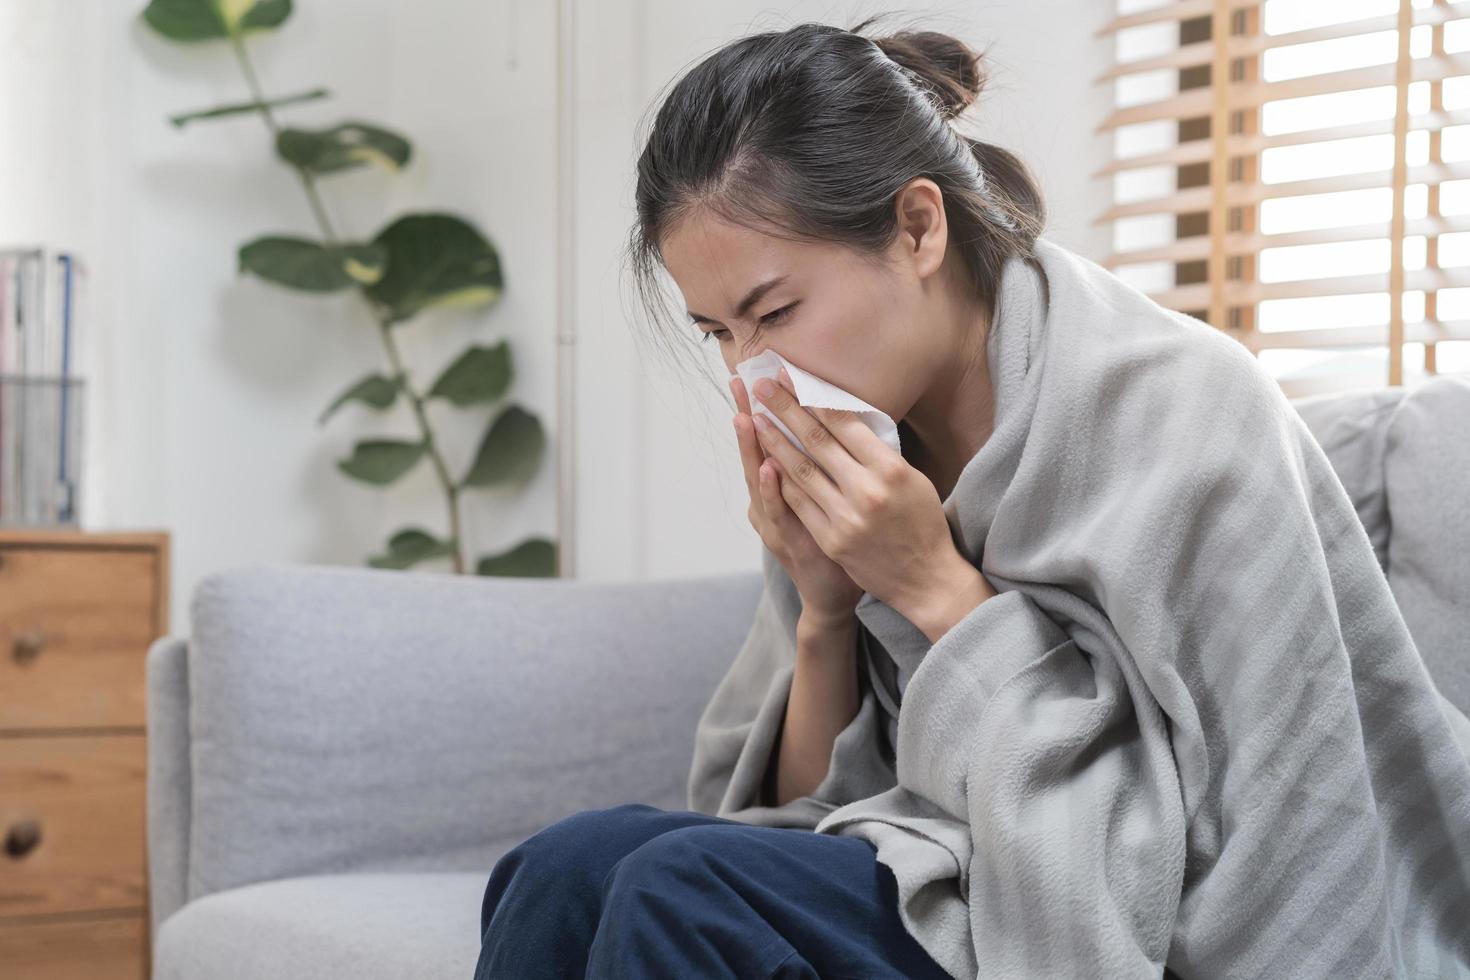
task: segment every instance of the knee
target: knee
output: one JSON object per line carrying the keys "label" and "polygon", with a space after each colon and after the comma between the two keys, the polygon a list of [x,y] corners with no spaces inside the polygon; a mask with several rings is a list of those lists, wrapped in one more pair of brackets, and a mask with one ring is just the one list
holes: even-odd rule
{"label": "knee", "polygon": [[602,853],[611,832],[627,821],[638,819],[646,812],[658,812],[655,808],[642,804],[623,804],[613,807],[579,811],[548,825],[505,852],[492,868],[482,900],[481,929],[482,936],[505,894],[514,887],[518,895],[540,897],[545,890],[552,888],[575,895],[581,887],[596,890],[602,875],[590,876],[602,862]]}
{"label": "knee", "polygon": [[714,823],[681,827],[659,834],[630,852],[617,862],[605,883],[610,898],[614,892],[626,893],[632,891],[647,894],[654,889],[664,893],[717,877],[731,854],[738,853],[739,844],[738,835],[747,828]]}
{"label": "knee", "polygon": [[594,956],[604,960],[617,960],[631,948],[661,947],[669,938],[688,935],[698,917],[729,915],[726,903],[739,900],[728,873],[727,855],[738,852],[741,841],[734,836],[738,829],[720,825],[693,825],[670,830],[646,841],[619,860],[605,878]]}
{"label": "knee", "polygon": [[595,848],[620,826],[639,816],[642,811],[654,809],[643,804],[623,804],[613,807],[578,811],[548,825],[521,842],[514,850],[554,859],[559,856],[574,863],[576,853],[583,848]]}

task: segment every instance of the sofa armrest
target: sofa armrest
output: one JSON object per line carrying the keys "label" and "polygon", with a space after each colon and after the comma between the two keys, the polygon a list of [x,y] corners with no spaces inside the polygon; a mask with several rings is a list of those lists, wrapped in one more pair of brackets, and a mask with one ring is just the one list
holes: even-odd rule
{"label": "sofa armrest", "polygon": [[147,763],[146,786],[146,834],[151,934],[155,936],[163,921],[186,902],[190,788],[188,723],[189,711],[186,639],[175,636],[161,636],[150,646],[146,659]]}
{"label": "sofa armrest", "polygon": [[150,651],[150,859],[160,874],[158,922],[176,904],[250,882],[304,874],[354,870],[476,870],[488,873],[495,857],[536,830],[577,810],[635,801],[681,809],[699,713],[747,634],[762,585],[760,571],[678,580],[614,583],[487,577],[259,562],[207,576],[194,589],[189,638],[163,637]]}

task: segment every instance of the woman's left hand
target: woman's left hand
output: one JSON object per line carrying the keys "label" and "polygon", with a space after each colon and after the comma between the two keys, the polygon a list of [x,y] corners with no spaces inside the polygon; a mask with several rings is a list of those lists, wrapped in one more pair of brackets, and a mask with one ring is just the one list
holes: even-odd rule
{"label": "woman's left hand", "polygon": [[953,607],[953,597],[993,591],[980,573],[956,548],[942,503],[932,482],[868,428],[852,411],[807,408],[797,402],[783,368],[780,381],[766,397],[760,390],[767,382],[757,382],[755,395],[798,437],[811,455],[810,460],[770,420],[754,415],[762,447],[779,465],[780,492],[828,557],[841,565],[856,584],[898,611],[920,628],[942,615],[941,608]]}

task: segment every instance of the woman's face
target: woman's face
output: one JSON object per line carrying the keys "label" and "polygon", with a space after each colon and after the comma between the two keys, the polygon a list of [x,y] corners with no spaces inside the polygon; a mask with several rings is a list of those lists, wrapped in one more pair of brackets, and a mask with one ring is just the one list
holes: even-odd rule
{"label": "woman's face", "polygon": [[666,235],[661,250],[666,267],[682,293],[688,313],[703,342],[716,345],[731,375],[737,363],[771,348],[800,368],[858,396],[896,419],[903,417],[922,393],[937,333],[924,328],[934,282],[921,275],[902,234],[895,243],[893,262],[881,267],[838,245],[793,242],[731,223],[703,209],[689,215]]}

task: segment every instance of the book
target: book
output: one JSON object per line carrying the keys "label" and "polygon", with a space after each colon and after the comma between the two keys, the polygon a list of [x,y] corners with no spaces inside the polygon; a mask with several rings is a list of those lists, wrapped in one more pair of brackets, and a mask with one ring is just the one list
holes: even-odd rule
{"label": "book", "polygon": [[70,251],[43,246],[0,248],[0,525],[49,526],[79,524],[84,379],[80,370],[84,327],[85,265]]}

